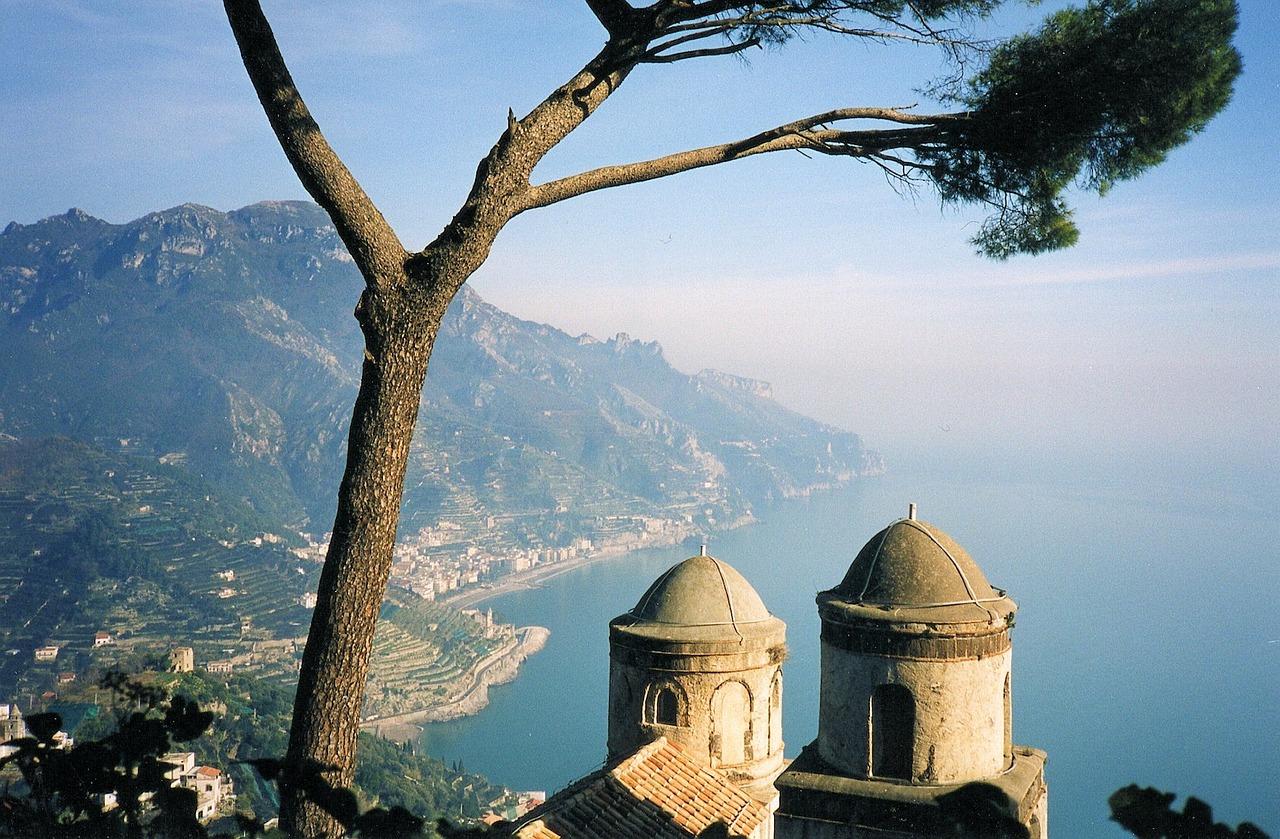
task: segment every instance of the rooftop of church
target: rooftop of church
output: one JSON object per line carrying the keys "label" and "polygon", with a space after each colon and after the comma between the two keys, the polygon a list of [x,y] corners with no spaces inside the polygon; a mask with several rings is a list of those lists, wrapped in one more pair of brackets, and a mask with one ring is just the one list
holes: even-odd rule
{"label": "rooftop of church", "polygon": [[704,546],[700,554],[689,558],[668,569],[648,589],[629,613],[640,621],[688,626],[708,626],[749,623],[768,620],[772,617],[759,595],[747,580],[729,564],[706,554]]}
{"label": "rooftop of church", "polygon": [[715,825],[723,827],[728,837],[751,837],[769,815],[769,808],[724,777],[700,765],[678,745],[662,737],[569,786],[516,823],[511,835],[517,839],[691,839]]}

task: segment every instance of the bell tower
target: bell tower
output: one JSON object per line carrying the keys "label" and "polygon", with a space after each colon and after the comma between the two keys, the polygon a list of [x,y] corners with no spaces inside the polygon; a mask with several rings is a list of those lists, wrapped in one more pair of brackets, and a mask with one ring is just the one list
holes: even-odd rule
{"label": "bell tower", "polygon": [[1003,591],[992,587],[970,555],[943,531],[917,520],[913,504],[907,518],[893,522],[864,545],[838,586],[816,596],[821,624],[821,674],[818,736],[777,781],[780,797],[775,836],[779,839],[925,838],[1009,827],[1014,835],[1045,839],[1048,796],[1043,777],[1044,752],[1012,745],[1010,633],[1017,606]]}
{"label": "bell tower", "polygon": [[707,554],[703,552],[670,568],[651,585],[633,609],[610,622],[610,671],[608,737],[608,760],[619,759],[663,735],[761,801],[770,801],[777,796],[771,784],[783,767],[783,743],[781,731],[782,661],[785,656],[785,623],[770,614],[752,586],[731,566]]}

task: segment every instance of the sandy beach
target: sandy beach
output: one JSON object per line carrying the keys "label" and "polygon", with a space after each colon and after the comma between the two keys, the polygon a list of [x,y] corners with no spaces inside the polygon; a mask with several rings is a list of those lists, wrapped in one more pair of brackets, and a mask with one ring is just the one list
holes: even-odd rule
{"label": "sandy beach", "polygon": [[[591,555],[539,566],[504,576],[499,582],[468,587],[440,599],[442,604],[458,609],[471,608],[488,600],[513,591],[535,589],[540,587],[547,580],[566,572],[598,562],[622,557],[636,550],[620,548],[600,551]],[[666,545],[645,545],[644,548],[670,547]]]}

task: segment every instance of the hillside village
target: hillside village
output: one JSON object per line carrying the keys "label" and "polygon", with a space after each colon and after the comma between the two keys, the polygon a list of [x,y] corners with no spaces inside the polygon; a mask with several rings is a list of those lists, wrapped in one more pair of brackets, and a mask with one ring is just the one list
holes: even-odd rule
{"label": "hillside village", "polygon": [[[0,695],[7,740],[22,736],[23,716],[53,710],[67,721],[58,741],[69,748],[82,730],[93,731],[106,701],[97,683],[111,671],[201,674],[224,681],[242,675],[289,685],[298,665],[326,540],[260,530],[209,486],[190,486],[171,464],[149,464],[121,452],[109,454],[66,441],[23,444],[6,442],[6,462],[20,468],[28,458],[42,467],[0,490],[0,649]],[[368,727],[473,713],[483,704],[487,685],[513,677],[520,660],[539,649],[546,635],[500,622],[491,611],[450,608],[449,600],[499,583],[509,575],[682,540],[691,532],[690,517],[601,516],[600,529],[560,547],[547,547],[532,521],[459,510],[457,515],[420,529],[399,544],[366,696]],[[197,763],[193,753],[167,756],[178,766],[173,781],[198,791],[201,817],[211,819],[234,808],[235,782],[225,766]]]}
{"label": "hillside village", "polygon": [[[166,658],[176,648],[186,649],[194,666],[215,673],[246,671],[269,677],[287,677],[296,666],[314,599],[315,579],[328,544],[291,535],[244,532],[248,525],[219,519],[215,502],[202,512],[209,521],[192,521],[188,512],[209,497],[184,494],[170,470],[102,456],[104,462],[83,464],[86,480],[0,492],[0,528],[5,538],[0,556],[0,641],[5,651],[0,683],[9,700],[21,695],[31,704],[91,671],[125,663],[132,657]],[[441,618],[445,607],[425,604],[541,566],[679,542],[691,533],[688,521],[648,516],[602,518],[601,529],[562,546],[547,546],[531,521],[464,513],[421,529],[397,545],[390,603],[396,611],[428,609],[423,624],[434,627],[457,620]],[[458,621],[460,638],[483,640],[487,630]],[[108,569],[80,568],[82,564],[106,559]],[[97,556],[66,556],[82,549]],[[108,574],[114,565],[131,574]],[[492,652],[481,643],[476,657]]]}

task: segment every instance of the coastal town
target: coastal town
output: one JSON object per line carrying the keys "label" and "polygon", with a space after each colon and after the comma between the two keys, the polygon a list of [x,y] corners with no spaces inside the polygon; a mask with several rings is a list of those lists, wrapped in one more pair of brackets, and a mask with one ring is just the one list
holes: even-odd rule
{"label": "coastal town", "polygon": [[[41,625],[39,618],[49,607],[36,602],[26,626],[41,633],[7,631],[2,670],[6,685],[0,704],[3,743],[26,737],[25,718],[52,712],[63,721],[55,740],[58,748],[71,749],[83,733],[97,733],[112,703],[98,683],[111,672],[160,673],[163,684],[189,684],[192,677],[227,684],[245,678],[287,683],[295,675],[305,641],[306,614],[315,606],[314,585],[329,539],[295,538],[264,531],[242,539],[192,537],[183,522],[184,506],[165,481],[137,469],[107,474],[112,491],[87,483],[61,487],[47,496],[4,497],[10,520],[37,522],[51,504],[80,507],[109,498],[120,505],[119,527],[131,547],[162,563],[128,580],[97,578],[85,581],[77,614]],[[551,547],[535,532],[536,522],[477,515],[440,520],[407,534],[398,542],[366,693],[363,729],[397,743],[414,742],[424,724],[476,713],[488,703],[488,688],[514,679],[521,663],[547,643],[547,629],[506,624],[483,602],[511,589],[530,586],[569,569],[643,548],[674,545],[696,534],[692,514],[665,517],[639,515],[600,517],[588,534]],[[236,782],[226,766],[200,760],[194,751],[165,754],[173,785],[196,792],[198,818],[207,824],[237,808]],[[546,797],[537,791],[489,801],[481,810],[511,818]],[[20,608],[32,598],[52,602],[26,577],[0,596],[0,605]],[[183,618],[165,607],[164,589],[189,591],[201,611]],[[46,549],[33,546],[28,561],[39,561]],[[223,718],[225,702],[210,705]],[[15,752],[11,745],[0,752],[0,760]]]}
{"label": "coastal town", "polygon": [[526,538],[536,546],[522,547],[511,543],[509,528],[499,528],[495,517],[488,517],[483,531],[471,532],[456,522],[446,520],[422,529],[397,544],[390,584],[408,589],[428,600],[443,599],[447,602],[457,602],[461,597],[476,594],[469,588],[477,586],[490,587],[503,581],[515,582],[522,573],[552,566],[614,556],[644,548],[669,546],[696,536],[698,531],[687,517],[681,519],[650,516],[612,516],[599,519],[590,535],[571,539],[566,546],[540,546],[535,535]]}

